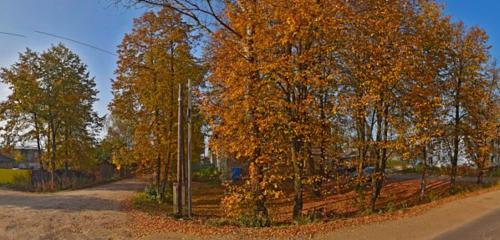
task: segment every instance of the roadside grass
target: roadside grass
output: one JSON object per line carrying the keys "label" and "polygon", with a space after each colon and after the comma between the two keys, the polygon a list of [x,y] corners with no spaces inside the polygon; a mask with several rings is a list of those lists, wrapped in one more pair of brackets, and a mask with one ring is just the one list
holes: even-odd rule
{"label": "roadside grass", "polygon": [[150,198],[145,192],[141,192],[134,194],[134,195],[132,199],[132,204],[133,208],[147,213],[152,215],[159,216],[171,216],[173,211],[172,204],[169,202],[165,202],[161,203],[159,202],[155,199]]}

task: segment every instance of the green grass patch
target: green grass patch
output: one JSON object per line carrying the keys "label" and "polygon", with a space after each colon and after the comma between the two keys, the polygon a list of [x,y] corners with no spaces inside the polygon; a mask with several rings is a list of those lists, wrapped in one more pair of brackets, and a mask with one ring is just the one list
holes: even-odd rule
{"label": "green grass patch", "polygon": [[162,203],[155,199],[152,199],[148,194],[144,192],[139,192],[141,193],[137,193],[133,196],[132,203],[133,208],[147,213],[153,215],[158,215],[167,216],[172,215],[173,209],[171,205],[171,203],[162,202],[164,203]]}
{"label": "green grass patch", "polygon": [[211,167],[205,167],[194,171],[193,174],[193,181],[219,183],[220,179],[221,172],[215,167],[209,166]]}

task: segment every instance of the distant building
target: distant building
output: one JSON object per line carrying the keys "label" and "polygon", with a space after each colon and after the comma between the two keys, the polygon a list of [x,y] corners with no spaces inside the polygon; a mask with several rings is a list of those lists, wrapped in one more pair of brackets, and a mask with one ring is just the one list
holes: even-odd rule
{"label": "distant building", "polygon": [[16,147],[14,150],[19,153],[20,153],[21,158],[18,162],[16,167],[18,168],[25,169],[40,169],[40,157],[37,148],[33,147]]}
{"label": "distant building", "polygon": [[247,171],[248,167],[248,163],[237,161],[236,158],[226,154],[222,151],[218,152],[213,152],[209,150],[208,155],[209,155],[208,159],[210,164],[216,167],[221,174],[221,180],[226,180],[231,178],[232,177],[233,169],[235,168],[239,168],[240,170],[240,174],[245,174]]}
{"label": "distant building", "polygon": [[16,163],[15,159],[9,157],[4,155],[0,154],[0,168],[5,168],[10,169],[14,167],[15,167]]}

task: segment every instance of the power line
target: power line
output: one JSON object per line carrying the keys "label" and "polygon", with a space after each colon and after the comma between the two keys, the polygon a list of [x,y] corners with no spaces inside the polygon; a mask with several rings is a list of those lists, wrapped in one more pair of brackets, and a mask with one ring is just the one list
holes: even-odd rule
{"label": "power line", "polygon": [[87,43],[76,40],[69,38],[53,34],[45,32],[35,30],[35,32],[41,34],[69,41],[75,43],[91,48],[102,52],[108,54],[115,56],[116,56],[116,54],[112,52],[98,47]]}
{"label": "power line", "polygon": [[4,32],[0,31],[0,34],[8,35],[10,36],[21,37],[26,38],[26,36],[21,34],[6,32]]}

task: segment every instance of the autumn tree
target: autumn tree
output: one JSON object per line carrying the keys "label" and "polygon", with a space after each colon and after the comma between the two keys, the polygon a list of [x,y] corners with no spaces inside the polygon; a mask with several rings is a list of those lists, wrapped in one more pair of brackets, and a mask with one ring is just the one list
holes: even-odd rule
{"label": "autumn tree", "polygon": [[19,53],[19,61],[9,68],[4,68],[1,70],[0,77],[3,83],[10,87],[12,94],[8,96],[7,101],[1,103],[0,111],[2,119],[7,121],[3,128],[5,132],[3,136],[6,145],[11,146],[19,142],[23,142],[36,141],[37,149],[40,159],[40,166],[43,170],[42,153],[42,143],[43,127],[40,117],[42,109],[41,100],[41,90],[38,84],[38,78],[40,71],[40,66],[39,55],[28,48],[24,53]]}
{"label": "autumn tree", "polygon": [[[346,40],[343,48],[338,51],[342,64],[340,73],[342,85],[341,106],[343,113],[348,115],[352,123],[353,141],[357,150],[358,156],[356,160],[357,176],[357,188],[360,206],[364,208],[366,182],[370,180],[372,184],[371,209],[375,209],[375,204],[384,183],[387,161],[391,154],[399,148],[400,142],[396,133],[400,123],[399,117],[403,109],[402,94],[404,83],[414,77],[410,71],[412,60],[415,39],[420,33],[415,30],[416,9],[418,5],[413,1],[362,1],[346,3],[349,10],[346,18],[350,20],[345,23]],[[367,166],[373,166],[376,172],[369,178],[363,175],[363,169]]]}
{"label": "autumn tree", "polygon": [[10,67],[2,70],[2,79],[12,89],[12,93],[6,101],[2,103],[4,107],[3,115],[7,123],[7,128],[20,139],[35,140],[40,153],[43,144],[49,160],[49,168],[53,174],[57,167],[63,166],[67,170],[71,167],[81,169],[89,169],[94,163],[92,150],[95,145],[95,139],[101,125],[101,119],[93,109],[97,93],[94,79],[89,76],[86,65],[82,63],[79,57],[63,45],[59,44],[41,53],[37,53],[28,49],[25,53],[20,54],[19,62]]}
{"label": "autumn tree", "polygon": [[129,174],[133,166],[137,161],[134,157],[133,150],[133,124],[125,120],[119,118],[112,114],[111,113],[106,122],[106,128],[107,130],[105,138],[101,141],[101,145],[108,149],[105,151],[109,151],[109,158],[110,162],[116,166],[118,170],[125,174]]}
{"label": "autumn tree", "polygon": [[95,143],[95,138],[101,126],[101,119],[93,109],[93,105],[97,100],[96,96],[98,92],[95,87],[95,80],[89,76],[86,65],[82,63],[79,57],[61,44],[48,49],[40,55],[40,75],[39,84],[43,97],[42,101],[45,109],[43,116],[46,122],[47,134],[47,147],[51,155],[51,161],[52,169],[56,169],[56,164],[62,164],[67,171],[70,165],[77,168],[89,168],[86,165],[93,155],[89,154]]}
{"label": "autumn tree", "polygon": [[467,130],[463,140],[465,148],[466,156],[477,166],[477,183],[481,184],[483,180],[483,175],[492,164],[492,156],[494,156],[494,147],[493,143],[498,136],[499,115],[500,111],[498,101],[499,79],[498,70],[494,64],[489,64],[484,66],[483,72],[474,81],[474,97],[479,100],[473,104],[467,103],[468,113],[463,120]]}
{"label": "autumn tree", "polygon": [[453,27],[452,37],[448,53],[448,67],[446,73],[446,84],[443,89],[443,97],[447,112],[448,118],[449,128],[447,128],[447,135],[452,142],[451,165],[451,183],[453,187],[456,183],[457,171],[457,167],[460,157],[460,149],[468,135],[473,132],[470,125],[467,124],[467,118],[474,118],[477,120],[478,112],[481,108],[482,102],[489,102],[485,93],[485,89],[493,79],[485,76],[490,59],[488,53],[489,46],[487,42],[488,37],[484,31],[476,27],[468,29],[461,23],[456,23]]}
{"label": "autumn tree", "polygon": [[423,2],[417,10],[413,20],[412,28],[416,33],[413,39],[414,47],[412,54],[412,61],[407,69],[411,74],[402,84],[400,95],[402,102],[401,118],[398,125],[398,136],[411,147],[405,151],[401,151],[404,155],[408,154],[413,158],[419,158],[423,167],[421,178],[420,197],[424,196],[426,188],[426,178],[428,163],[428,158],[433,154],[432,143],[439,141],[443,135],[442,129],[445,128],[445,111],[443,110],[441,97],[445,82],[441,76],[441,74],[447,67],[446,53],[448,49],[448,44],[451,38],[451,23],[448,17],[442,15],[440,6],[432,3]]}
{"label": "autumn tree", "polygon": [[[114,99],[110,106],[113,116],[125,123],[129,124],[133,132],[132,149],[135,159],[139,159],[144,172],[155,172],[155,183],[158,193],[165,193],[170,168],[174,162],[176,151],[177,88],[179,84],[185,85],[190,78],[199,85],[203,71],[191,53],[192,37],[191,27],[181,19],[181,15],[167,8],[165,8],[157,12],[147,12],[141,17],[135,20],[132,32],[125,36],[118,50],[119,58],[116,78],[113,82],[113,91]],[[195,133],[198,138],[202,138],[199,128]]]}

